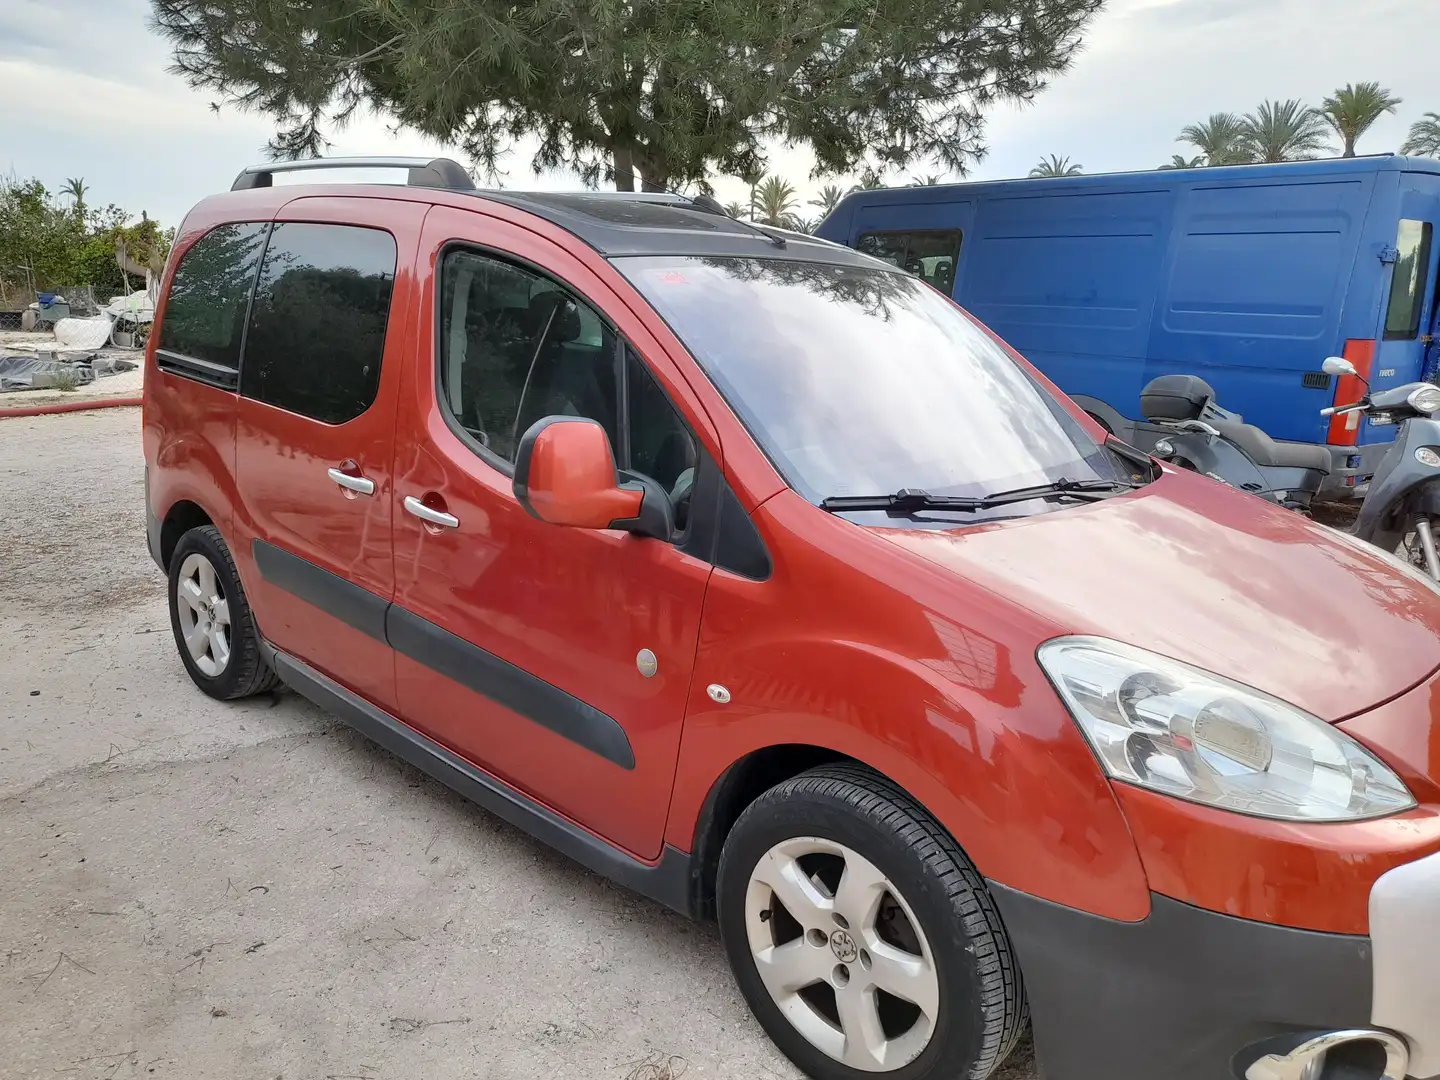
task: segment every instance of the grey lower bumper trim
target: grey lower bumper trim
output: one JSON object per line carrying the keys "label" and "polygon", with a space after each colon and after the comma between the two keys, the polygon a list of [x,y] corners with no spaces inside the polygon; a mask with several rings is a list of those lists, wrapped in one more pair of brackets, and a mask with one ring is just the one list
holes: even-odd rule
{"label": "grey lower bumper trim", "polygon": [[1371,1025],[1371,952],[1369,938],[1317,933],[1232,918],[1153,895],[1151,916],[1139,923],[1118,922],[1056,905],[994,883],[990,885],[1019,958],[1030,1001],[1037,1055],[1046,1080],[1238,1080],[1258,1057],[1290,1037]]}

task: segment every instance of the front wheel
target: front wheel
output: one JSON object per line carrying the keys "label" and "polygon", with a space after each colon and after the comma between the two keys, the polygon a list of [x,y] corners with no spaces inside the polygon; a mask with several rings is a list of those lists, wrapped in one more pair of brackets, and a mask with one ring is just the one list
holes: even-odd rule
{"label": "front wheel", "polygon": [[1436,580],[1440,582],[1440,559],[1437,555],[1436,545],[1440,542],[1440,530],[1432,519],[1426,516],[1418,516],[1408,519],[1395,553],[1400,559]]}
{"label": "front wheel", "polygon": [[732,968],[751,1010],[783,1053],[815,1080],[853,1080],[881,1075],[901,1080],[985,1080],[1009,1053],[1027,1020],[1019,968],[984,882],[951,838],[907,794],[858,765],[816,769],[777,786],[748,806],[725,841],[717,883],[720,930]]}

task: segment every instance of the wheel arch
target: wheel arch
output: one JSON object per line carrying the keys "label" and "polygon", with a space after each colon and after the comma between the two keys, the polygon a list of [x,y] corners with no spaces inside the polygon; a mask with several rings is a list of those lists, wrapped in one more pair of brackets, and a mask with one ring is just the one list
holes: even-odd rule
{"label": "wheel arch", "polygon": [[192,529],[216,523],[213,517],[198,502],[183,498],[173,503],[166,511],[161,522],[159,542],[159,553],[163,568],[168,570],[175,548],[184,534]]}
{"label": "wheel arch", "polygon": [[[694,918],[708,920],[715,918],[716,881],[721,853],[726,839],[742,812],[761,795],[778,784],[823,765],[846,763],[861,766],[904,791],[921,806],[925,803],[895,779],[866,761],[832,748],[811,743],[785,742],[756,748],[735,761],[713,781],[703,801],[696,821],[690,852],[690,909]],[[931,813],[940,829],[946,827]]]}

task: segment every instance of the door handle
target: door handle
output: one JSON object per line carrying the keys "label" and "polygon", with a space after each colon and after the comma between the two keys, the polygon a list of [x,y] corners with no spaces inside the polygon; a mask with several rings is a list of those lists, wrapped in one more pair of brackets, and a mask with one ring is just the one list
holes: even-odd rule
{"label": "door handle", "polygon": [[451,514],[433,509],[413,496],[407,496],[404,500],[403,505],[405,510],[412,515],[430,524],[451,528],[456,528],[459,524],[459,519]]}
{"label": "door handle", "polygon": [[367,496],[373,495],[375,488],[374,481],[365,477],[351,474],[331,467],[328,471],[329,478],[338,485],[350,491]]}

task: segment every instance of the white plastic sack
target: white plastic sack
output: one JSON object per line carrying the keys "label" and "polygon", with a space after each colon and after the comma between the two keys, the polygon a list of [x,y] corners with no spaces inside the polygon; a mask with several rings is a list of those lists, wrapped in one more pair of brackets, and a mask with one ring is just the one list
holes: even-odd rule
{"label": "white plastic sack", "polygon": [[109,344],[111,328],[111,319],[106,315],[88,318],[65,318],[58,321],[55,325],[54,331],[57,345],[65,348],[82,349],[99,349]]}

